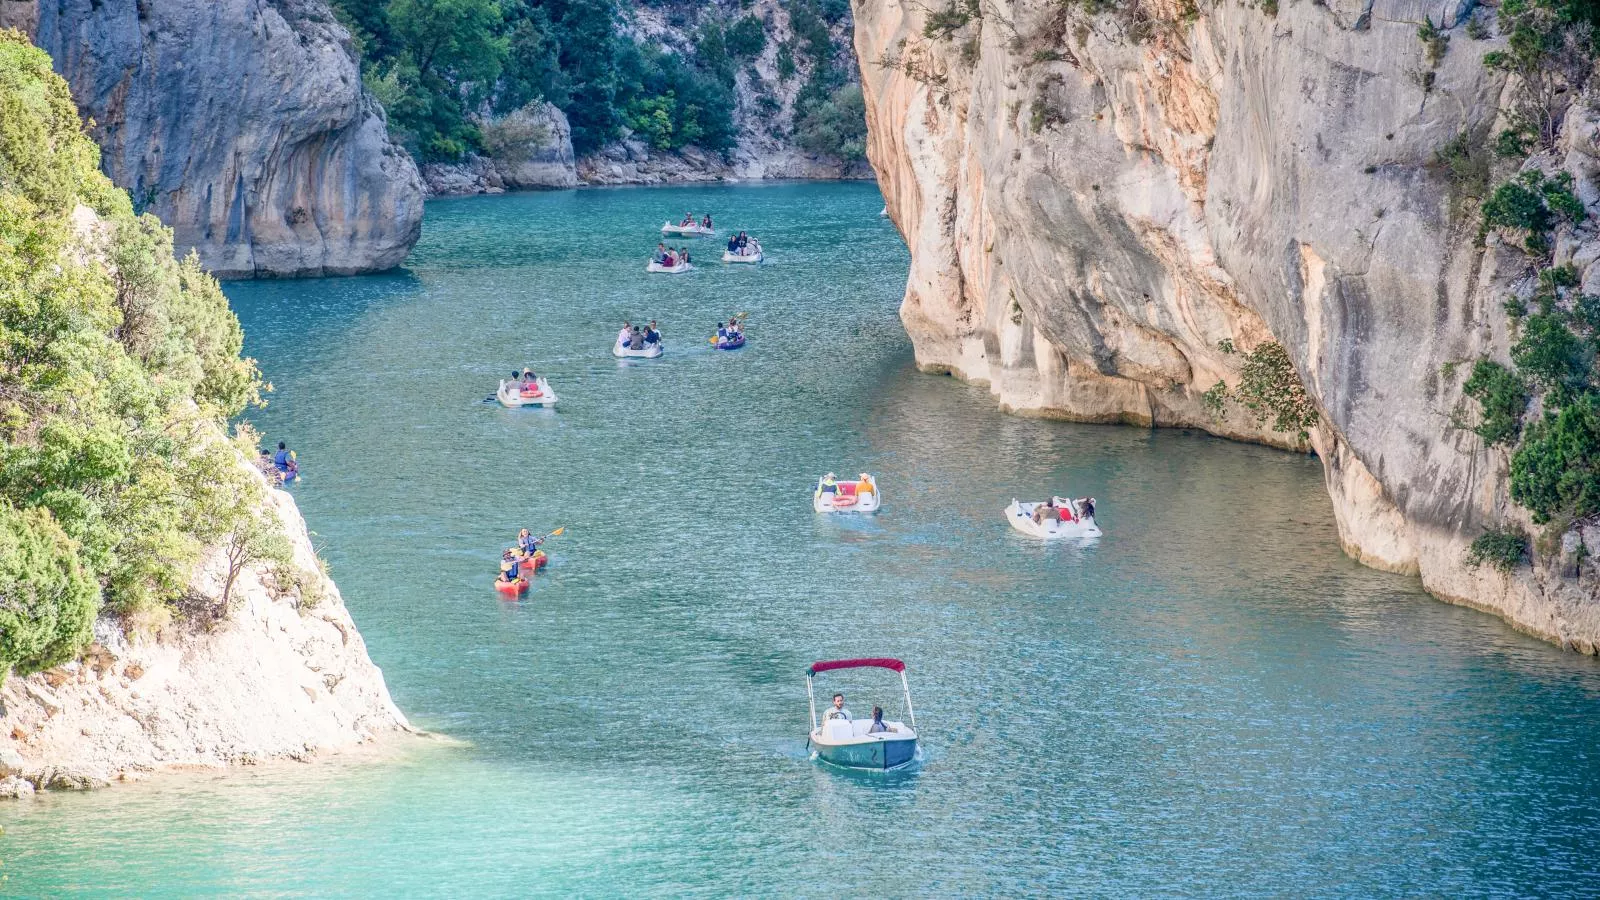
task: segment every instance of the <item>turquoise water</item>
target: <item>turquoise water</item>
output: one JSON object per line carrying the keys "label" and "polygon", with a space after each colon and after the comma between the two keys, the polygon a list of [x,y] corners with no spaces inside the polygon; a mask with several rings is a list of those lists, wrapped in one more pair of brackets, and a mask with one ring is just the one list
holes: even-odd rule
{"label": "turquoise water", "polygon": [[[297,447],[307,478],[293,489],[397,702],[419,724],[465,743],[423,746],[397,762],[271,767],[0,806],[4,891],[25,894],[869,895],[1250,893],[1316,895],[1600,894],[1600,665],[1513,633],[1495,618],[1428,600],[1414,580],[1363,569],[1340,554],[1317,461],[1191,434],[1044,422],[1002,416],[984,390],[916,372],[896,315],[907,257],[866,184],[581,191],[435,202],[407,273],[373,278],[229,285],[256,355],[278,389],[255,423]],[[806,759],[804,669],[810,661],[859,654],[906,658],[926,757],[914,770],[877,777],[841,772]],[[725,269],[703,241],[700,272],[680,277],[642,274],[659,222],[690,207],[761,236],[773,265]],[[1004,504],[1053,492],[1099,497],[1106,537],[1092,546],[1042,546],[1005,527]],[[505,603],[489,587],[497,552],[519,527],[568,529],[526,601]],[[826,470],[877,473],[886,508],[874,519],[817,517],[810,485]],[[481,402],[501,375],[527,362],[549,376],[561,398],[558,411],[507,410]],[[607,351],[622,318],[659,318],[670,350],[660,361],[618,363]],[[827,673],[818,686],[845,690],[855,713],[901,705],[891,672]],[[748,349],[716,354],[703,341],[731,311],[750,311]]]}

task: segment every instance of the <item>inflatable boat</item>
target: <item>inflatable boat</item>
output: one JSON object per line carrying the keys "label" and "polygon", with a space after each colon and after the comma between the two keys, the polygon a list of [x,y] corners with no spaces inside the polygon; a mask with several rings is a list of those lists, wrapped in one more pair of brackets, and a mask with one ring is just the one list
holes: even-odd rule
{"label": "inflatable boat", "polygon": [[764,260],[764,253],[760,251],[752,254],[737,254],[724,251],[722,255],[722,262],[727,263],[761,264]]}
{"label": "inflatable boat", "polygon": [[[1055,497],[1049,503],[1012,501],[1006,509],[1007,518],[1012,527],[1028,535],[1042,539],[1097,537],[1103,534],[1094,518],[1094,498],[1071,499]],[[1040,513],[1036,520],[1035,510]]]}
{"label": "inflatable boat", "polygon": [[558,398],[543,377],[538,377],[533,385],[509,380],[502,380],[496,394],[498,401],[507,408],[518,408],[527,406],[552,407],[557,403]]}
{"label": "inflatable boat", "polygon": [[830,472],[821,478],[814,493],[814,509],[821,513],[844,512],[872,513],[877,511],[881,504],[881,495],[873,477],[864,473],[856,480],[839,480]]}
{"label": "inflatable boat", "polygon": [[712,342],[715,350],[737,350],[742,348],[745,344],[746,339],[744,334],[741,332],[731,339],[723,338],[714,338]]}
{"label": "inflatable boat", "polygon": [[664,235],[695,236],[710,236],[716,233],[714,228],[708,228],[698,223],[694,223],[686,225],[677,225],[670,222],[665,222],[660,232]]}
{"label": "inflatable boat", "polygon": [[673,266],[664,266],[653,260],[647,264],[646,273],[675,274],[686,273],[693,270],[693,264],[688,262],[683,262]]}
{"label": "inflatable boat", "polygon": [[621,358],[658,358],[664,353],[664,341],[653,344],[648,344],[642,349],[637,350],[631,349],[626,345],[619,341],[612,346],[612,355]]}
{"label": "inflatable boat", "polygon": [[[865,658],[814,662],[806,671],[808,702],[810,706],[812,729],[808,736],[808,745],[817,758],[834,765],[853,769],[886,770],[895,769],[913,762],[916,757],[918,740],[904,662],[891,658]],[[872,732],[872,718],[853,719],[837,715],[831,707],[825,708],[825,718],[819,723],[813,691],[813,678],[824,671],[866,667],[889,669],[899,673],[904,694],[905,710],[911,724],[884,719],[885,730]]]}

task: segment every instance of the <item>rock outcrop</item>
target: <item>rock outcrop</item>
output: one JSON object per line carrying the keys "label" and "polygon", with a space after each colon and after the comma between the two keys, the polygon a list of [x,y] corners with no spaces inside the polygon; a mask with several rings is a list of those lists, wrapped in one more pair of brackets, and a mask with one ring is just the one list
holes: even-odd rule
{"label": "rock outcrop", "polygon": [[[239,575],[228,610],[203,628],[189,624],[158,637],[130,641],[115,620],[103,619],[95,627],[96,641],[77,662],[30,676],[9,678],[0,689],[0,798],[26,796],[37,790],[84,790],[176,767],[221,767],[276,758],[303,759],[314,753],[367,742],[410,726],[389,697],[381,671],[373,664],[334,584],[320,573],[307,585],[279,584],[268,567],[255,567]],[[275,489],[268,494],[291,542],[296,569],[309,573],[321,572],[303,522],[290,495]],[[213,604],[221,594],[222,560],[214,556],[197,577],[193,592]]]}
{"label": "rock outcrop", "polygon": [[[1202,428],[1229,437],[1297,448],[1303,442],[1236,407],[1208,405],[1207,391],[1219,382],[1238,385],[1243,353],[1279,342],[1321,416],[1308,441],[1322,459],[1343,543],[1350,555],[1371,566],[1417,575],[1435,596],[1494,612],[1528,632],[1592,654],[1600,644],[1600,607],[1593,564],[1578,553],[1545,554],[1510,574],[1465,565],[1466,546],[1493,523],[1528,520],[1508,499],[1507,454],[1454,424],[1466,367],[1482,355],[1506,360],[1510,342],[1501,301],[1528,273],[1526,259],[1491,240],[1478,246],[1475,225],[1458,217],[1436,154],[1460,134],[1481,137],[1495,127],[1505,78],[1480,62],[1497,41],[1474,41],[1462,32],[1473,2],[1401,0],[1273,4],[1150,2],[1091,18],[1076,4],[1014,0],[990,4],[950,4],[930,30],[933,6],[901,0],[857,0],[855,41],[868,105],[870,159],[914,258],[901,312],[921,367],[987,384],[1003,406],[1020,413],[1078,420]],[[1569,115],[1566,159],[1531,160],[1578,171],[1580,198],[1595,202],[1592,122]],[[1567,237],[1557,257],[1578,261],[1586,285],[1600,278],[1592,232]],[[1417,31],[1425,19],[1456,31],[1447,53],[1432,61]],[[1568,534],[1568,546],[1600,538],[1592,527]]]}
{"label": "rock outcrop", "polygon": [[174,229],[179,253],[194,248],[207,268],[220,277],[345,274],[394,268],[420,236],[423,186],[410,155],[389,140],[383,110],[363,88],[350,37],[321,0],[118,0],[0,0],[0,25],[21,25],[54,58],[103,151],[103,166],[116,184]]}
{"label": "rock outcrop", "polygon": [[429,195],[436,196],[494,193],[515,190],[559,189],[576,187],[579,183],[567,116],[550,103],[537,103],[499,118],[490,118],[479,124],[487,142],[493,145],[493,156],[470,154],[461,163],[424,165],[422,173]]}

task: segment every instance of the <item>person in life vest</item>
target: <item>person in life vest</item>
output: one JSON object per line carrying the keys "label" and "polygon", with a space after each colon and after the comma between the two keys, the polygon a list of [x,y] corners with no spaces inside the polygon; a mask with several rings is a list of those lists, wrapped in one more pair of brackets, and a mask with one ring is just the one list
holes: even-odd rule
{"label": "person in life vest", "polygon": [[647,346],[660,343],[661,337],[657,329],[655,320],[651,320],[647,326],[644,333],[644,341]]}
{"label": "person in life vest", "polygon": [[830,472],[825,475],[821,487],[822,494],[837,494],[837,482],[836,475]]}
{"label": "person in life vest", "polygon": [[513,549],[509,548],[503,553],[501,564],[501,581],[514,581],[520,576],[520,562]]}
{"label": "person in life vest", "polygon": [[280,441],[276,451],[273,455],[272,460],[273,465],[280,471],[286,471],[292,455],[286,446],[285,442]]}
{"label": "person in life vest", "polygon": [[716,330],[716,341],[719,343],[726,341],[728,337],[728,331],[723,322],[718,322]]}
{"label": "person in life vest", "polygon": [[859,486],[858,491],[863,494],[874,493],[875,487],[870,476],[866,473],[862,473],[858,476]]}
{"label": "person in life vest", "polygon": [[523,555],[530,558],[540,546],[542,542],[542,539],[532,536],[528,529],[524,528],[520,530],[517,541],[518,547]]}

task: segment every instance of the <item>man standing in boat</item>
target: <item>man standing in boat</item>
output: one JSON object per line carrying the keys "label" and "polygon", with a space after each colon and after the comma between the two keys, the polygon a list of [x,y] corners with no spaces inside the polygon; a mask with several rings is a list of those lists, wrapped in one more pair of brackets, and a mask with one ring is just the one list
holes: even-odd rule
{"label": "man standing in boat", "polygon": [[832,707],[826,711],[824,720],[829,721],[836,719],[841,719],[847,722],[852,720],[851,715],[844,705],[844,697],[842,693],[835,693],[832,699]]}

